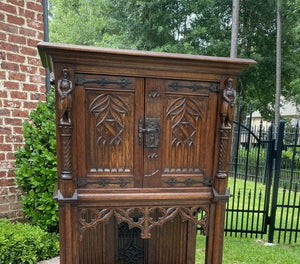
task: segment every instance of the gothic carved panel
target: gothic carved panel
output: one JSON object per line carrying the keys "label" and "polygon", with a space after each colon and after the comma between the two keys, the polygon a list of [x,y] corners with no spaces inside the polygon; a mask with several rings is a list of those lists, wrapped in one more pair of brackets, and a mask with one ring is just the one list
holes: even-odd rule
{"label": "gothic carved panel", "polygon": [[203,114],[202,105],[195,101],[194,99],[190,98],[180,97],[182,98],[176,98],[172,100],[168,107],[166,111],[166,116],[170,118],[172,123],[172,144],[179,145],[179,144],[186,145],[184,144],[193,145],[194,143],[194,139],[196,131],[197,122],[199,118],[202,118]]}
{"label": "gothic carved panel", "polygon": [[[128,91],[121,93],[111,91],[109,92],[95,92],[87,90],[87,115],[86,120],[88,148],[87,156],[88,164],[88,169],[91,174],[123,176],[121,175],[132,175],[133,167],[133,149],[134,147],[133,140],[134,114],[135,97],[133,92]],[[133,185],[126,185],[130,187]]]}
{"label": "gothic carved panel", "polygon": [[96,127],[98,135],[97,139],[97,143],[108,144],[118,144],[122,143],[122,133],[124,129],[124,117],[129,113],[130,107],[128,103],[124,99],[119,96],[111,94],[100,94],[90,103],[89,107],[89,111],[95,114],[96,118]]}
{"label": "gothic carved panel", "polygon": [[[130,228],[138,227],[141,231],[141,237],[144,239],[148,239],[152,237],[150,232],[154,227],[163,225],[166,221],[172,221],[177,215],[181,215],[182,221],[191,221],[196,225],[202,226],[204,235],[208,235],[208,213],[209,209],[208,206],[192,206],[188,207],[145,207],[123,208],[103,208],[97,209],[93,208],[85,209],[85,208],[80,210],[80,239],[82,240],[85,230],[89,228],[95,227],[96,224],[101,223],[107,223],[113,215],[119,223],[126,222]],[[198,219],[198,213],[202,211],[204,213],[201,219]]]}
{"label": "gothic carved panel", "polygon": [[208,97],[194,96],[173,96],[171,95],[167,97],[166,114],[166,126],[165,155],[165,166],[164,173],[191,173],[200,175],[203,168],[201,168],[201,159],[200,155],[201,149],[201,141],[204,135],[206,118],[205,116],[206,112],[205,111]]}

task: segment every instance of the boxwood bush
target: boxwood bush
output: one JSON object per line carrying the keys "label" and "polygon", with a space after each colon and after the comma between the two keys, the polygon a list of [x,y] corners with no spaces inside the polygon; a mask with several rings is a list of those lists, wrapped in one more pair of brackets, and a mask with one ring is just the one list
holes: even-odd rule
{"label": "boxwood bush", "polygon": [[23,132],[25,143],[23,147],[19,148],[15,154],[16,159],[15,168],[15,175],[17,185],[22,192],[23,211],[29,222],[39,226],[43,229],[50,232],[58,232],[58,207],[57,202],[53,200],[53,191],[57,178],[56,147],[55,114],[54,93],[53,88],[47,97],[47,102],[39,102],[36,109],[31,112],[29,116],[29,121],[23,123]]}
{"label": "boxwood bush", "polygon": [[58,235],[54,233],[48,233],[37,226],[32,226],[28,224],[18,223],[10,223],[5,219],[0,219],[0,264],[34,264],[41,260],[48,259],[54,257],[58,255],[59,248]]}

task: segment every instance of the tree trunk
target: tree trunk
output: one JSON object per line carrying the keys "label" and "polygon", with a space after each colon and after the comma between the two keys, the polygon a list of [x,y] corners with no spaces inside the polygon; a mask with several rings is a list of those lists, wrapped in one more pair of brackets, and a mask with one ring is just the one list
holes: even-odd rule
{"label": "tree trunk", "polygon": [[277,0],[277,29],[276,48],[276,89],[275,108],[275,128],[277,129],[280,119],[280,105],[281,85],[281,30],[282,26],[281,15],[281,0]]}
{"label": "tree trunk", "polygon": [[239,0],[233,0],[232,3],[232,23],[231,42],[231,48],[230,57],[232,58],[236,58],[237,56],[237,50],[238,38],[239,20]]}
{"label": "tree trunk", "polygon": [[[239,21],[239,0],[233,0],[232,3],[232,23],[231,42],[231,46],[230,57],[232,58],[236,58],[237,56],[238,37]],[[235,158],[236,157],[237,147],[239,140],[236,136],[233,136],[232,139],[231,158]],[[240,114],[240,110],[239,103],[236,103],[235,107],[234,118],[237,121]],[[234,129],[234,124],[233,127]]]}

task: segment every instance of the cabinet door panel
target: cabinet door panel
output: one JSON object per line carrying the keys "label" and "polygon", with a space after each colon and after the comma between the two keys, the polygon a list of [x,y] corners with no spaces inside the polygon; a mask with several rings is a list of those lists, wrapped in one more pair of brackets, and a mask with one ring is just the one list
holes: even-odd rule
{"label": "cabinet door panel", "polygon": [[85,93],[85,122],[86,132],[85,130],[87,169],[86,180],[81,180],[81,186],[96,187],[106,188],[135,187],[135,172],[134,168],[135,164],[136,153],[135,142],[137,142],[135,130],[136,119],[139,112],[138,108],[143,107],[143,100],[140,100],[139,95],[143,87],[143,80],[134,78],[113,76],[80,75],[78,83],[84,85]]}
{"label": "cabinet door panel", "polygon": [[148,79],[145,86],[145,122],[148,120],[158,123],[160,128],[159,143],[157,147],[149,148],[144,144],[144,187],[151,187],[160,186],[165,187],[178,187],[201,186],[210,184],[213,167],[213,154],[214,136],[210,131],[215,131],[215,123],[216,113],[217,95],[218,83]]}

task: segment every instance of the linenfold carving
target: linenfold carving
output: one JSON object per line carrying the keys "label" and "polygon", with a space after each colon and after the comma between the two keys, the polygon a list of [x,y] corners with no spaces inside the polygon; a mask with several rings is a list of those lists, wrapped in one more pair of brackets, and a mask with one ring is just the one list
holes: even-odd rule
{"label": "linenfold carving", "polygon": [[120,96],[115,95],[111,94],[101,94],[92,100],[89,106],[89,112],[96,114],[96,127],[98,135],[97,139],[97,143],[108,144],[118,144],[122,143],[122,138],[121,136],[124,129],[124,120],[125,116],[129,113],[130,107],[128,103]]}
{"label": "linenfold carving", "polygon": [[[147,239],[151,238],[151,229],[173,219],[178,215],[180,215],[183,221],[191,221],[196,225],[202,226],[204,235],[208,235],[208,214],[209,210],[208,206],[192,206],[188,207],[146,207],[124,208],[103,208],[99,209],[91,208],[85,208],[80,210],[80,240],[83,240],[83,235],[86,229],[94,227],[99,223],[107,223],[113,215],[119,223],[125,222],[129,224],[129,228],[138,227],[141,231],[141,236],[143,239]],[[204,213],[202,218],[198,220],[198,213],[202,211]]]}
{"label": "linenfold carving", "polygon": [[179,97],[181,98],[176,98],[171,102],[167,108],[166,112],[166,116],[170,118],[172,123],[172,144],[178,145],[182,144],[183,145],[190,145],[190,146],[194,144],[194,139],[196,131],[197,123],[198,119],[203,117],[203,104],[200,102],[198,102],[191,98]]}

